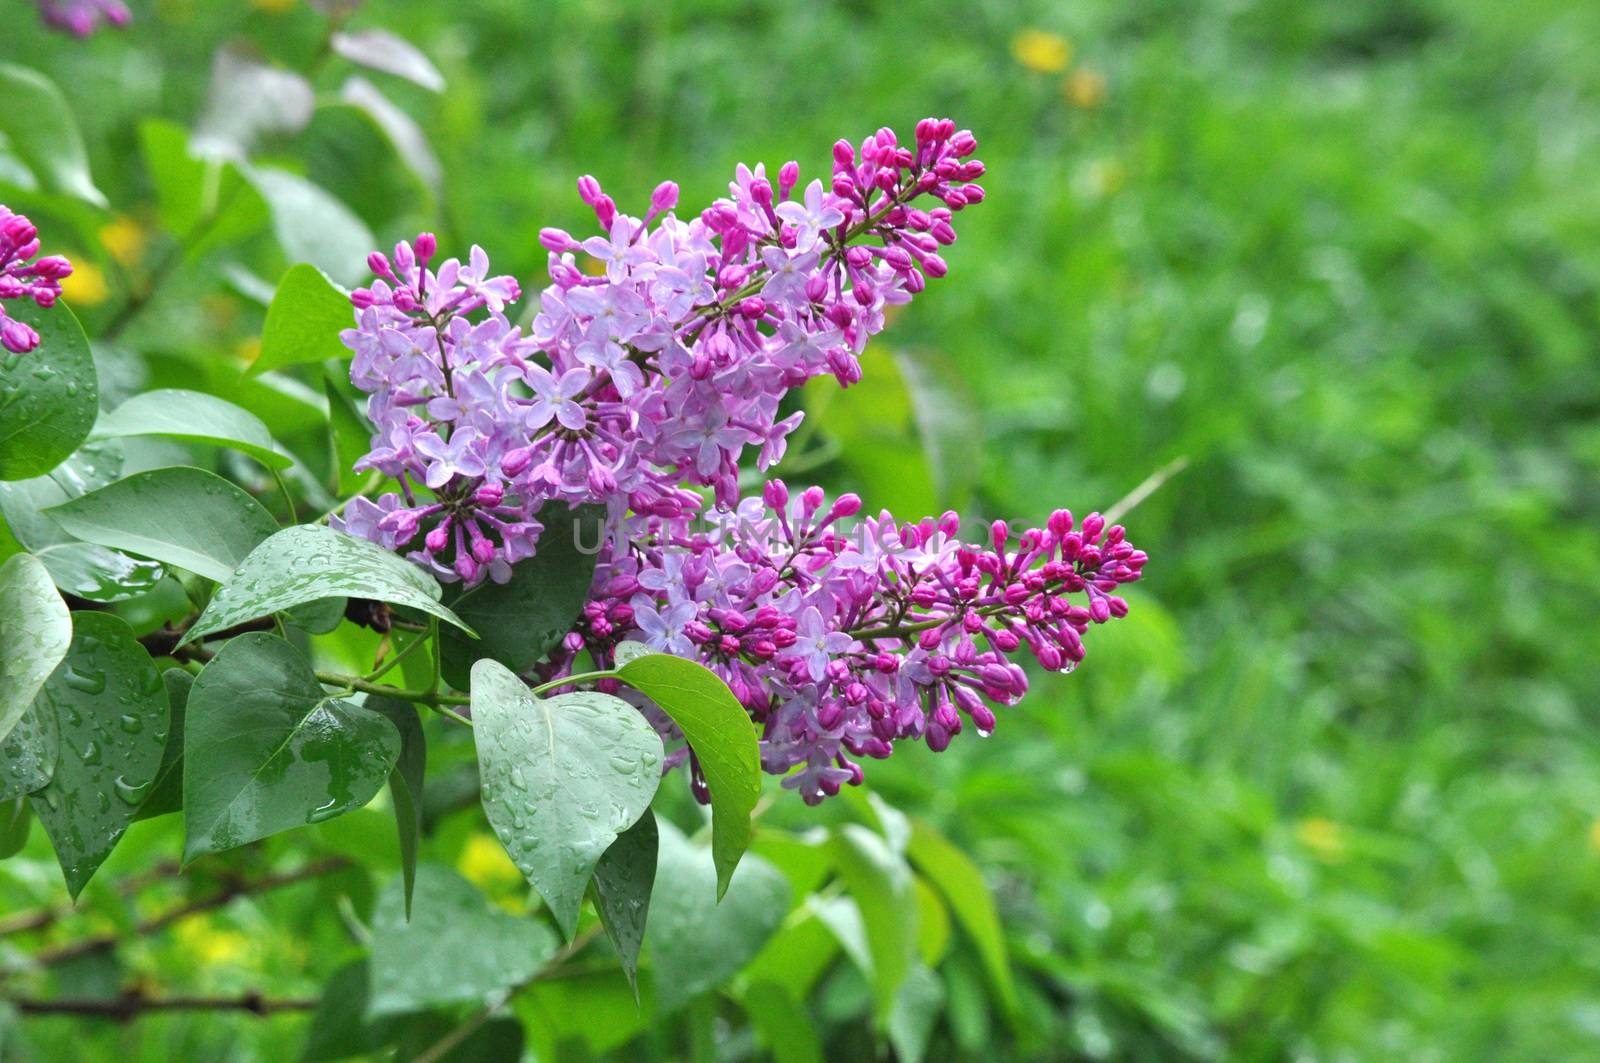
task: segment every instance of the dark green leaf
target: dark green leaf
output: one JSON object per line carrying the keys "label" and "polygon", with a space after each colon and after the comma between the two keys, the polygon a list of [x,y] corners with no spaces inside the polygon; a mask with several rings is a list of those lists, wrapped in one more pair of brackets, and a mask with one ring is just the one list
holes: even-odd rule
{"label": "dark green leaf", "polygon": [[300,363],[349,358],[350,352],[340,340],[340,332],[353,326],[353,309],[348,295],[338,288],[315,266],[302,263],[291,267],[280,282],[266,316],[259,354],[247,371],[249,375]]}
{"label": "dark green leaf", "polygon": [[368,1014],[375,1016],[411,1012],[452,1003],[480,1003],[491,994],[518,984],[535,975],[559,944],[555,935],[544,926],[493,907],[475,886],[444,867],[424,863],[417,870],[411,917],[407,919],[403,884],[396,879],[381,893],[372,919],[371,987]]}
{"label": "dark green leaf", "polygon": [[366,804],[383,784],[400,753],[400,735],[385,716],[326,694],[303,655],[283,639],[255,631],[233,638],[205,667],[191,689],[186,709],[183,773],[186,829],[185,860],[235,847],[304,824],[320,822]]}
{"label": "dark green leaf", "polygon": [[913,875],[902,857],[895,853],[881,836],[862,826],[850,824],[838,829],[835,836],[835,859],[839,874],[860,910],[871,958],[871,980],[880,1023],[887,1020],[901,985],[911,969],[915,953],[917,930],[917,914]]}
{"label": "dark green leaf", "polygon": [[409,918],[416,870],[418,842],[422,829],[426,756],[426,738],[417,710],[412,704],[383,696],[368,696],[365,706],[381,713],[394,724],[401,737],[401,752],[389,777],[389,786],[396,816],[407,914]]}
{"label": "dark green leaf", "polygon": [[188,696],[195,678],[185,670],[174,668],[164,672],[162,676],[166,690],[170,715],[167,739],[161,763],[149,794],[138,811],[137,820],[179,811],[182,807],[183,761],[184,734]]}
{"label": "dark green leaf", "polygon": [[368,598],[413,607],[457,625],[464,626],[452,611],[439,603],[441,592],[436,580],[415,565],[373,543],[317,525],[302,525],[281,530],[254,549],[218,591],[186,637],[187,641],[311,601],[336,596]]}
{"label": "dark green leaf", "polygon": [[634,707],[615,697],[595,692],[579,692],[548,699],[535,698],[521,680],[498,662],[484,660],[474,666],[471,677],[472,712],[482,788],[482,803],[492,826],[514,862],[544,898],[568,939],[573,936],[581,903],[595,865],[618,836],[641,817],[659,785],[663,751],[658,734]]}
{"label": "dark green leaf", "polygon": [[691,844],[676,828],[661,822],[658,869],[651,900],[649,946],[658,1011],[668,1013],[735,974],[756,954],[783,921],[789,909],[790,887],[779,871],[753,855],[742,862],[720,904],[713,897],[718,875],[709,849]]}
{"label": "dark green leaf", "polygon": [[54,669],[66,655],[73,639],[71,617],[43,563],[29,554],[15,554],[0,565],[0,680],[0,740],[4,739],[18,723]]}
{"label": "dark green leaf", "polygon": [[279,449],[266,425],[253,414],[227,401],[205,393],[178,389],[159,389],[137,395],[100,419],[93,432],[95,438],[152,436],[231,448],[247,454],[271,468],[283,469],[292,465],[292,459]]}
{"label": "dark green leaf", "polygon": [[77,121],[56,85],[44,76],[30,69],[6,63],[0,65],[0,97],[6,104],[0,111],[0,130],[9,142],[10,148],[33,172],[43,189],[65,194],[102,208],[107,205],[105,197],[92,181],[87,155]]}
{"label": "dark green leaf", "polygon": [[596,909],[608,936],[617,951],[625,974],[637,994],[637,972],[639,951],[643,940],[658,856],[658,830],[653,813],[648,810],[608,848],[595,868],[593,881]]}
{"label": "dark green leaf", "polygon": [[352,466],[371,448],[372,426],[332,380],[325,380],[324,384],[329,410],[330,450],[337,479],[336,493],[341,497],[349,498],[371,474],[367,472],[357,473]]}
{"label": "dark green leaf", "polygon": [[70,893],[76,897],[134,819],[160,768],[169,726],[169,709],[160,671],[124,621],[108,613],[77,613],[73,617],[73,637],[70,652],[39,694],[39,704],[54,714],[59,735],[59,756],[50,783],[31,797],[35,813],[52,841]]}
{"label": "dark green leaf", "polygon": [[751,984],[742,993],[741,1002],[762,1044],[771,1054],[776,1063],[821,1063],[823,1057],[821,1044],[816,1027],[800,1002],[781,985],[770,980]]}
{"label": "dark green leaf", "polygon": [[1006,1012],[1016,1014],[1017,1001],[1003,931],[989,889],[976,865],[925,820],[913,819],[908,855],[923,875],[938,889],[964,931],[976,946],[994,990]]}
{"label": "dark green leaf", "polygon": [[19,796],[0,802],[0,860],[6,859],[16,854],[25,846],[29,836],[33,818],[28,801],[23,796]]}
{"label": "dark green leaf", "polygon": [[619,669],[624,681],[651,699],[678,724],[699,762],[709,788],[713,813],[712,847],[718,873],[717,890],[721,897],[751,838],[751,815],[762,791],[758,740],[749,715],[720,678],[697,662],[666,654],[648,654],[631,659]]}
{"label": "dark green leaf", "polygon": [[54,773],[58,757],[59,740],[54,712],[36,699],[4,740],[0,740],[0,800],[9,800],[36,792],[48,784]]}
{"label": "dark green leaf", "polygon": [[385,136],[395,157],[420,183],[433,202],[442,194],[443,169],[423,129],[409,113],[394,103],[366,78],[352,75],[342,86],[340,94],[341,101],[367,114]]}
{"label": "dark green leaf", "polygon": [[307,1038],[300,1057],[303,1063],[326,1063],[374,1053],[386,1043],[385,1032],[366,1020],[369,1007],[370,974],[368,959],[358,959],[340,968],[326,981],[320,1002],[312,1017]]}
{"label": "dark green leaf", "polygon": [[261,542],[278,530],[276,521],[260,503],[234,484],[202,469],[181,466],[140,472],[46,511],[47,515],[80,540],[156,559],[220,582],[226,581],[240,562]]}
{"label": "dark green leaf", "polygon": [[584,507],[574,510],[559,502],[542,508],[538,517],[545,526],[536,555],[513,566],[511,579],[503,585],[487,581],[449,600],[453,609],[481,635],[475,642],[450,631],[443,634],[443,675],[455,688],[465,689],[474,662],[488,657],[515,672],[522,672],[545,656],[573,626],[579,617],[592,582],[597,555],[594,551],[603,533],[604,511],[601,507]]}
{"label": "dark green leaf", "polygon": [[97,377],[87,338],[72,311],[61,301],[47,311],[24,299],[6,301],[6,314],[33,327],[40,337],[39,347],[24,355],[0,349],[0,481],[21,480],[47,473],[69,457],[88,437],[98,412]]}

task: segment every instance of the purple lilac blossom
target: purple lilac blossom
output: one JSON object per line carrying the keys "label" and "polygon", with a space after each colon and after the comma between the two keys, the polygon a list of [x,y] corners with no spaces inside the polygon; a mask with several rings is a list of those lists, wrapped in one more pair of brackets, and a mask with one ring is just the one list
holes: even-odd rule
{"label": "purple lilac blossom", "polygon": [[26,353],[36,348],[41,339],[32,327],[6,314],[4,300],[29,299],[42,308],[52,308],[61,293],[61,280],[72,273],[72,266],[65,258],[58,256],[35,257],[41,249],[36,227],[27,218],[0,205],[0,345],[14,353]]}
{"label": "purple lilac blossom", "polygon": [[[505,311],[522,293],[510,277],[493,277],[484,251],[430,268],[437,246],[430,234],[369,259],[377,280],[353,294],[357,325],[342,336],[354,353],[352,379],[368,396],[368,414],[376,429],[370,453],[357,465],[397,479],[404,505],[355,499],[340,522],[403,547],[421,541],[408,555],[445,579],[504,581],[515,561],[532,554],[541,528],[533,516],[550,502],[605,504],[616,517],[628,512],[676,516],[700,510],[704,486],[724,508],[737,500],[738,471],[749,447],[761,469],[777,461],[801,415],[778,416],[788,390],[827,373],[847,386],[860,378],[859,352],[884,323],[883,307],[904,302],[947,269],[937,250],[954,241],[953,213],[983,199],[975,139],[948,120],[926,119],[909,146],[882,129],[856,147],[837,143],[830,181],[814,180],[794,199],[800,169],[792,161],[780,169],[776,190],[762,167],[738,167],[727,197],[686,221],[676,216],[677,185],[658,185],[643,219],[622,214],[592,176],[578,181],[579,195],[596,215],[602,234],[581,240],[559,229],[541,231],[551,278],[527,333],[509,324]],[[578,267],[579,253],[595,262],[594,276]]]}
{"label": "purple lilac blossom", "polygon": [[39,0],[40,13],[46,24],[66,31],[76,36],[85,37],[94,33],[102,21],[111,26],[120,28],[130,23],[132,17],[129,8],[119,0]]}
{"label": "purple lilac blossom", "polygon": [[1096,513],[1078,524],[1067,510],[1054,512],[1044,526],[1014,535],[1003,521],[989,526],[986,544],[963,543],[955,513],[902,526],[886,511],[846,529],[861,503],[849,494],[830,504],[815,486],[792,499],[781,481],[769,481],[761,498],[748,498],[709,530],[689,517],[630,516],[626,535],[603,556],[583,619],[540,678],[560,676],[581,650],[605,665],[624,639],[698,660],[724,678],[761,729],[762,766],[812,804],[861,779],[860,759],[888,757],[896,741],[921,739],[938,752],[969,724],[982,736],[995,728],[993,705],[1014,705],[1028,689],[1026,673],[1012,658],[1024,646],[1047,671],[1071,671],[1083,659],[1086,630],[1128,613],[1118,588],[1139,578],[1147,557]]}

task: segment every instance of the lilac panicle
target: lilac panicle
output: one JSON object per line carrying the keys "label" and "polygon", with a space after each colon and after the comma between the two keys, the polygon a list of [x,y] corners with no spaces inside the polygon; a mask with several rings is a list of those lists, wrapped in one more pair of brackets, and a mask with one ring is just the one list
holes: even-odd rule
{"label": "lilac panicle", "polygon": [[76,36],[83,37],[91,35],[102,22],[117,28],[125,26],[132,20],[130,9],[120,0],[39,0],[40,13],[46,24],[66,31]]}
{"label": "lilac panicle", "polygon": [[[961,541],[955,513],[903,525],[887,512],[856,521],[862,501],[768,482],[760,497],[738,499],[740,468],[776,464],[802,415],[779,416],[789,390],[825,374],[847,387],[861,378],[859,356],[892,305],[905,303],[948,270],[941,250],[955,241],[954,215],[984,198],[975,139],[948,120],[925,119],[905,145],[888,129],[834,147],[831,174],[806,182],[793,161],[776,171],[738,166],[728,194],[694,216],[678,217],[678,186],[660,183],[641,218],[625,214],[592,176],[577,181],[600,232],[583,238],[555,228],[540,232],[550,276],[526,333],[506,317],[521,293],[512,278],[492,275],[483,251],[436,265],[437,243],[428,233],[369,259],[376,281],[353,294],[357,325],[343,334],[376,434],[359,465],[397,480],[398,491],[352,501],[335,526],[401,551],[445,580],[509,579],[512,564],[535,553],[551,503],[606,505],[612,525],[582,617],[538,670],[543,680],[564,678],[584,651],[604,665],[626,639],[701,662],[724,678],[761,730],[762,765],[813,804],[862,779],[862,763],[912,739],[942,751],[962,730],[992,731],[996,706],[1014,705],[1028,689],[1021,651],[1050,671],[1071,671],[1083,657],[1086,631],[1128,612],[1118,588],[1139,578],[1147,557],[1096,513],[1078,524],[1066,510],[1019,534],[998,521],[976,542]],[[689,763],[693,792],[705,798],[705,779],[672,723],[646,703],[640,707],[676,747],[668,763]]]}
{"label": "lilac panicle", "polygon": [[0,344],[13,353],[26,353],[38,347],[39,336],[30,326],[7,315],[4,306],[4,300],[29,299],[42,308],[52,308],[61,293],[61,280],[71,274],[73,268],[65,258],[58,256],[36,257],[41,247],[35,226],[25,216],[14,213],[0,203]]}

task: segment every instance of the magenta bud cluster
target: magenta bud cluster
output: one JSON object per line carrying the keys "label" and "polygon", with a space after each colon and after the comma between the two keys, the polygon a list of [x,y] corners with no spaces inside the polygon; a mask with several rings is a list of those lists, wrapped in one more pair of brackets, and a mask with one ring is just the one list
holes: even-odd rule
{"label": "magenta bud cluster", "polygon": [[130,9],[120,0],[39,0],[40,15],[46,24],[79,37],[89,36],[103,24],[118,28],[128,25],[132,19]]}
{"label": "magenta bud cluster", "polygon": [[36,227],[27,218],[0,204],[0,345],[14,353],[26,353],[38,347],[41,338],[32,327],[6,314],[3,301],[28,299],[44,310],[54,306],[61,293],[61,281],[72,273],[72,266],[65,258],[58,256],[37,257],[41,247]]}

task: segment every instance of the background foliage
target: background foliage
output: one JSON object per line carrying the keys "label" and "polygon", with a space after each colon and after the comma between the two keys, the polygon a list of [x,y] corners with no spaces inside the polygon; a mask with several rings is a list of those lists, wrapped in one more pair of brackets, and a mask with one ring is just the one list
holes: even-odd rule
{"label": "background foliage", "polygon": [[[389,27],[421,46],[446,77],[446,93],[382,81],[426,132],[441,168],[404,164],[348,112],[322,111],[307,132],[257,149],[326,187],[385,242],[431,225],[452,253],[475,241],[528,284],[538,279],[537,228],[583,224],[572,180],[591,170],[626,204],[670,176],[691,205],[715,196],[739,159],[821,165],[833,139],[945,112],[979,133],[990,195],[951,253],[952,275],[881,339],[860,391],[812,396],[814,473],[901,513],[941,507],[1040,521],[1052,504],[1109,505],[1158,469],[1187,463],[1128,520],[1155,560],[1127,621],[1100,632],[1079,675],[1041,684],[986,743],[964,737],[944,756],[912,750],[873,770],[874,789],[971,852],[996,900],[1016,979],[1013,1013],[960,919],[919,990],[936,1058],[1592,1058],[1600,1035],[1600,754],[1590,717],[1600,691],[1600,524],[1599,325],[1600,11],[1580,3],[1009,2],[786,4],[372,0],[352,25]],[[258,292],[301,256],[255,236],[170,259],[152,115],[188,128],[203,110],[214,49],[242,39],[334,95],[353,69],[319,52],[323,20],[294,2],[146,4],[132,30],[79,43],[37,31],[25,4],[10,0],[0,58],[42,70],[62,86],[114,215],[91,214],[0,178],[6,202],[33,215],[79,266],[66,297],[97,339],[105,405],[145,386],[201,388],[245,405],[308,455],[326,403],[295,375],[242,379],[264,320]],[[391,814],[369,809],[167,877],[150,875],[182,845],[173,817],[138,823],[70,915],[0,939],[0,960],[40,994],[113,995],[121,988],[298,999],[354,990],[364,928],[396,921]],[[815,1036],[830,1059],[874,1056],[873,985],[814,918],[789,917],[787,941],[822,967],[800,998],[773,973],[802,978],[800,960],[778,953],[668,1015],[648,987],[642,1012],[610,959],[539,984],[461,1047],[461,1058],[605,1054],[742,1058]],[[294,1059],[317,1024],[299,1011],[276,1015],[161,1013],[124,1025],[72,1016],[0,1018],[8,1059]],[[755,851],[780,872],[750,888],[799,903],[826,875],[803,831],[848,820],[831,857],[875,943],[903,894],[856,888],[883,841],[863,803],[812,811],[783,801],[762,813]],[[527,904],[527,889],[455,783],[470,786],[470,744],[431,751],[425,860],[452,868],[497,902],[470,914],[490,927]],[[0,921],[67,903],[54,860],[39,831],[0,870]],[[362,860],[139,932],[141,922],[264,875],[293,875],[356,848]],[[659,800],[664,873],[695,813],[671,780]],[[454,939],[415,928],[378,938],[429,962]],[[662,963],[704,968],[720,941],[688,932]],[[405,1043],[430,1044],[471,1012],[418,1018]],[[437,869],[417,887],[449,898],[458,884]],[[882,1021],[903,1053],[916,1031]],[[73,952],[100,934],[117,945]]]}

